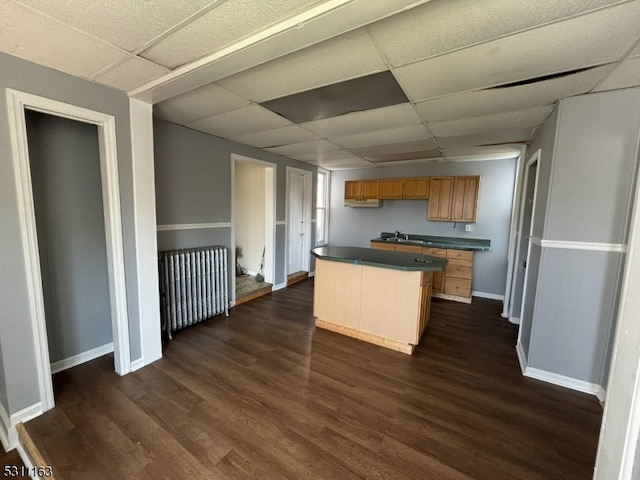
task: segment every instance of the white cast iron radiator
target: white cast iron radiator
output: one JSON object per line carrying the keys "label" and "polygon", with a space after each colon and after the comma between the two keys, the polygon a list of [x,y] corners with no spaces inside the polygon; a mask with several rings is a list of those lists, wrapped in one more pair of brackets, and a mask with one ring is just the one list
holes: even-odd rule
{"label": "white cast iron radiator", "polygon": [[172,332],[222,313],[228,316],[228,299],[227,248],[223,246],[208,246],[204,247],[159,252],[159,271],[162,329],[171,338]]}

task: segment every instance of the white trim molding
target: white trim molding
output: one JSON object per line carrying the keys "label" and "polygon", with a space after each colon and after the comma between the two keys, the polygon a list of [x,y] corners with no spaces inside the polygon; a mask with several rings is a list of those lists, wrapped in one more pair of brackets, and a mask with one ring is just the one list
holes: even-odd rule
{"label": "white trim molding", "polygon": [[129,322],[128,318],[124,258],[115,121],[113,116],[46,98],[6,88],[6,96],[11,144],[11,158],[14,166],[16,191],[20,204],[20,224],[24,262],[26,268],[27,284],[32,332],[34,343],[41,411],[46,411],[54,407],[54,401],[45,317],[38,242],[28,148],[25,113],[27,109],[97,126],[100,160],[101,184],[103,202],[112,332],[114,341],[114,360],[116,372],[121,375],[128,373],[130,368]]}
{"label": "white trim molding", "polygon": [[542,247],[542,241],[540,238],[532,236],[531,237],[530,235],[529,240],[531,243],[540,247]]}
{"label": "white trim molding", "polygon": [[516,345],[516,350],[517,356],[522,374],[526,371],[527,365],[527,358],[521,343],[518,341]]}
{"label": "white trim molding", "polygon": [[140,359],[133,360],[131,363],[131,371],[134,372],[140,369],[145,366],[145,359],[143,358],[138,358]]}
{"label": "white trim molding", "polygon": [[564,249],[573,250],[592,251],[609,252],[626,253],[627,249],[626,245],[622,244],[602,243],[589,242],[569,241],[552,240],[540,239],[540,246],[544,248]]}
{"label": "white trim molding", "polygon": [[509,322],[515,325],[520,325],[520,318],[511,316],[508,316],[507,319]]}
{"label": "white trim molding", "polygon": [[10,417],[0,403],[0,439],[6,452],[12,450],[19,446],[18,436],[16,428],[17,424],[26,422],[31,419],[37,417],[43,413],[41,402],[39,402],[17,412]]}
{"label": "white trim molding", "polygon": [[286,225],[286,220],[278,220],[274,223],[277,225]]}
{"label": "white trim molding", "polygon": [[114,346],[113,341],[109,343],[67,358],[59,361],[53,362],[51,365],[51,372],[54,374],[100,357],[114,351]]}
{"label": "white trim molding", "polygon": [[554,373],[535,368],[526,367],[523,373],[524,376],[574,390],[594,395],[601,401],[604,401],[606,393],[602,386],[596,384]]}
{"label": "white trim molding", "polygon": [[219,222],[217,223],[208,223],[186,224],[173,224],[157,225],[157,232],[166,231],[189,230],[209,229],[222,228],[232,228],[232,222]]}
{"label": "white trim molding", "polygon": [[287,282],[283,282],[285,283],[282,283],[275,285],[272,287],[272,291],[275,291],[283,289],[287,287]]}

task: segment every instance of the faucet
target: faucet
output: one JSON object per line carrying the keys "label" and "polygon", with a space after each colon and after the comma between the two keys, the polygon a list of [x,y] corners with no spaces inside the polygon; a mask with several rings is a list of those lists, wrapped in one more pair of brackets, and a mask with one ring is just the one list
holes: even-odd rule
{"label": "faucet", "polygon": [[400,237],[401,233],[399,230],[396,230],[394,234],[394,236],[396,239]]}

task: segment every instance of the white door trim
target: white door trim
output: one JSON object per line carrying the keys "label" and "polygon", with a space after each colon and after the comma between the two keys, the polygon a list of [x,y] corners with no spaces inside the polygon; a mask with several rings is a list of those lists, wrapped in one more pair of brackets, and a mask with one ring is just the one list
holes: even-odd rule
{"label": "white door trim", "polygon": [[[236,253],[235,210],[236,210],[235,199],[235,162],[243,162],[263,166],[266,170],[266,176],[265,185],[266,189],[265,214],[265,264],[264,277],[266,282],[275,285],[275,267],[276,223],[275,219],[276,215],[276,192],[277,164],[233,153],[232,152],[231,157],[231,241],[230,264],[232,272],[232,278],[235,278]],[[233,306],[236,299],[235,282],[232,281],[230,287],[230,301]]]}
{"label": "white door trim", "polygon": [[60,117],[96,125],[98,133],[105,227],[114,351],[115,371],[122,376],[130,371],[130,349],[121,219],[115,126],[115,120],[113,116],[7,88],[6,94],[11,142],[12,156],[17,194],[20,204],[20,225],[27,279],[27,290],[35,349],[35,360],[37,369],[40,399],[43,412],[54,407],[54,401],[46,327],[34,205],[29,160],[25,115],[24,110],[28,109]]}
{"label": "white door trim", "polygon": [[[517,263],[520,257],[520,240],[524,232],[522,232],[523,226],[523,220],[524,212],[527,200],[526,196],[526,192],[529,179],[529,173],[530,167],[537,163],[538,165],[534,182],[534,189],[531,210],[530,226],[528,231],[529,236],[526,259],[526,267],[530,267],[530,255],[535,215],[535,206],[538,192],[539,168],[539,162],[542,150],[538,149],[526,163],[522,190],[520,216],[518,232],[519,232],[515,259],[514,272],[517,267]],[[521,332],[524,319],[525,303],[527,297],[528,281],[528,271],[525,269],[520,314],[520,322],[517,339],[517,344],[521,344]],[[517,275],[513,275],[514,287]],[[533,331],[533,325],[529,325],[530,331]],[[531,352],[526,352],[527,356]]]}
{"label": "white door trim", "polygon": [[302,263],[303,271],[310,272],[310,251],[312,247],[311,242],[311,219],[312,213],[311,209],[312,203],[312,172],[310,171],[288,166],[286,168],[286,189],[285,236],[284,281],[286,285],[288,271],[287,273],[289,240],[288,237],[290,211],[289,213],[290,197],[290,191],[289,180],[291,172],[303,176],[304,184],[303,215],[304,227],[304,235],[306,244],[303,250]]}

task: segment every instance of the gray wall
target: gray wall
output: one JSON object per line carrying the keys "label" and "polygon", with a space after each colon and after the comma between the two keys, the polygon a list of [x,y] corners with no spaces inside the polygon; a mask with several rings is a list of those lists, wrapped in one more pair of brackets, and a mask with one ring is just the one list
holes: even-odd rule
{"label": "gray wall", "polygon": [[[233,153],[276,164],[276,221],[284,221],[286,210],[286,166],[312,171],[315,186],[315,167],[293,160],[160,120],[154,120],[154,145],[156,184],[156,204],[157,224],[162,225],[196,224],[203,223],[231,223],[231,154]],[[158,231],[158,249],[163,250],[217,244],[231,247],[231,227],[194,230]],[[285,259],[285,244],[286,228],[280,223],[276,228],[276,249],[275,284],[285,283],[284,263]]]}
{"label": "gray wall", "polygon": [[50,361],[56,362],[112,342],[111,314],[103,205],[102,199],[99,146],[96,126],[36,112],[28,111],[26,115],[32,181],[37,225]]}
{"label": "gray wall", "polygon": [[[491,252],[477,252],[474,261],[473,291],[504,296],[507,267],[508,242],[516,163],[514,159],[501,160],[432,164],[336,171],[332,171],[329,220],[329,243],[333,245],[347,245],[369,247],[371,239],[379,236],[380,232],[400,230],[406,233],[417,234],[491,239]],[[427,221],[427,200],[384,200],[381,208],[353,208],[344,206],[344,181],[354,179],[407,177],[416,176],[440,176],[446,175],[480,175],[479,200],[477,222],[471,225],[471,232],[465,232],[464,225],[451,222]]]}
{"label": "gray wall", "polygon": [[17,197],[12,161],[5,89],[10,88],[113,115],[116,120],[117,147],[123,227],[127,304],[130,326],[131,358],[135,360],[141,356],[135,247],[132,164],[130,135],[129,104],[127,96],[123,93],[0,53],[0,113],[0,151],[4,153],[0,158],[0,216],[2,223],[0,234],[0,264],[2,271],[0,278],[0,302],[2,309],[0,316],[0,337],[2,341],[2,363],[4,370],[7,394],[6,410],[10,415],[39,401],[37,374],[26,277],[19,220],[20,203]]}
{"label": "gray wall", "polygon": [[[640,127],[640,88],[574,97],[560,101],[556,131],[545,132],[546,149],[553,152],[549,181],[539,184],[538,194],[545,197],[547,203],[537,201],[535,224],[542,227],[543,252],[540,261],[528,359],[530,367],[601,386],[606,389],[612,339],[614,329],[624,257],[621,253],[608,249],[609,244],[625,244],[627,236],[631,202],[637,167],[638,134]],[[587,242],[602,246],[600,251],[570,242]],[[568,242],[570,249],[563,244],[544,244],[549,241]],[[543,152],[542,165],[548,165],[549,159]],[[555,137],[555,147],[548,142]],[[523,323],[521,329],[529,327]]]}

